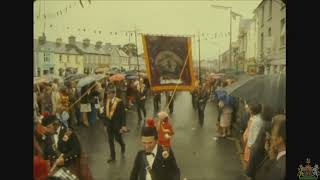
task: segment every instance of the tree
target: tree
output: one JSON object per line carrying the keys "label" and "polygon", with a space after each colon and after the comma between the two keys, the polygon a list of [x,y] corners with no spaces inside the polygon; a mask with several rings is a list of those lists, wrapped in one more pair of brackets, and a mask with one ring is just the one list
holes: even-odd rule
{"label": "tree", "polygon": [[136,45],[132,43],[127,43],[129,44],[125,44],[121,49],[122,50],[129,56],[137,56],[137,49]]}

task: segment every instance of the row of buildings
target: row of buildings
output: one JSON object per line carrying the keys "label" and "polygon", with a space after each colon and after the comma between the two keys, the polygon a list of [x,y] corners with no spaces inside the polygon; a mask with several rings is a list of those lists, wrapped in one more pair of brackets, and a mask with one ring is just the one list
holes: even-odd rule
{"label": "row of buildings", "polygon": [[230,49],[226,51],[219,56],[219,69],[233,69],[239,71],[251,73],[260,73],[269,74],[281,72],[285,72],[286,66],[286,6],[281,0],[263,0],[254,11],[254,17],[251,19],[241,19],[239,25],[239,35],[237,41],[232,43],[231,56],[230,60]]}
{"label": "row of buildings", "polygon": [[143,58],[139,57],[128,56],[125,52],[122,51],[120,45],[113,45],[110,43],[106,43],[104,44],[100,41],[98,41],[94,44],[91,43],[89,39],[85,39],[81,42],[76,42],[76,37],[72,36],[69,37],[67,42],[64,43],[60,37],[54,42],[46,40],[46,36],[44,34],[37,39],[34,39],[34,44],[33,48],[34,54],[33,62],[34,66],[34,76],[40,76],[48,74],[62,75],[68,71],[70,72],[84,74],[84,73],[89,74],[94,73],[96,69],[101,68],[125,70],[134,70],[138,68],[138,63],[141,70],[145,69],[144,62]]}

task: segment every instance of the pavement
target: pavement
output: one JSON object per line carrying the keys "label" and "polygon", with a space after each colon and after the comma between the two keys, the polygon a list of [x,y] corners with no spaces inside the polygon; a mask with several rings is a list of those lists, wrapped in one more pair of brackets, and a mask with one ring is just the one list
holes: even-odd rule
{"label": "pavement", "polygon": [[[234,132],[236,138],[217,138],[216,130],[217,110],[214,102],[208,102],[205,111],[205,117],[203,129],[199,127],[198,122],[197,112],[192,109],[191,96],[189,92],[178,92],[174,103],[174,112],[170,117],[175,133],[172,143],[172,148],[181,172],[181,179],[188,180],[244,180],[243,164],[241,160],[241,149],[237,136]],[[132,130],[123,136],[126,144],[126,151],[125,158],[121,158],[120,153],[120,145],[115,142],[116,150],[116,162],[112,164],[106,163],[109,156],[109,147],[107,141],[107,135],[104,129],[102,122],[98,120],[94,125],[88,128],[82,127],[79,128],[79,137],[83,150],[87,153],[88,157],[89,166],[95,180],[125,180],[129,179],[130,173],[133,166],[133,162],[137,152],[143,148],[140,139],[140,132],[137,128],[137,113],[130,109],[127,113],[127,127]],[[153,117],[153,108],[152,99],[148,99],[146,103],[147,117]],[[162,107],[164,106],[165,100],[164,94],[162,97]]]}

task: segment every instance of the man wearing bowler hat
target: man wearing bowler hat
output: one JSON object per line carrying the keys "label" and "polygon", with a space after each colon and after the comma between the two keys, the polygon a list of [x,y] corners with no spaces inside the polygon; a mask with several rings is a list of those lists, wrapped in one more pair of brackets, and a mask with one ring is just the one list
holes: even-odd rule
{"label": "man wearing bowler hat", "polygon": [[125,144],[122,137],[122,133],[129,131],[126,127],[126,119],[125,108],[123,103],[120,99],[115,96],[116,94],[116,90],[114,86],[109,86],[107,89],[107,97],[105,101],[104,105],[102,109],[100,109],[100,117],[102,120],[106,128],[108,136],[108,141],[110,149],[111,157],[106,161],[109,163],[114,162],[116,159],[115,148],[114,143],[114,139],[120,144],[121,148],[121,152],[122,156],[124,156],[125,150]]}
{"label": "man wearing bowler hat", "polygon": [[141,141],[143,145],[144,149],[138,152],[135,159],[133,168],[130,176],[130,180],[180,180],[180,170],[177,165],[175,157],[171,148],[164,150],[160,144],[159,146],[157,142],[158,140],[158,134],[156,128],[152,125],[147,127],[143,127],[141,135]]}

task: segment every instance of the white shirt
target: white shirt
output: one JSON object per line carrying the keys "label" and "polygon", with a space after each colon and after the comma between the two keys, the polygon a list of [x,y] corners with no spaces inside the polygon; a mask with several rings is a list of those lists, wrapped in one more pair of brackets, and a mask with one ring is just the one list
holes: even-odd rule
{"label": "white shirt", "polygon": [[58,148],[58,144],[60,129],[61,131],[61,126],[59,126],[59,128],[57,130],[57,134],[55,134],[53,135],[54,139],[54,142],[57,148]]}
{"label": "white shirt", "polygon": [[248,147],[251,147],[255,142],[259,132],[263,124],[263,121],[260,114],[256,115],[255,114],[252,118],[252,123],[248,133]]}
{"label": "white shirt", "polygon": [[[157,148],[158,146],[157,143],[152,152],[154,155],[155,156],[151,155],[147,155],[147,157],[146,157],[150,167],[152,168],[155,157],[157,153]],[[146,180],[152,180],[151,177],[151,176],[148,170],[146,170]]]}
{"label": "white shirt", "polygon": [[279,152],[277,156],[277,160],[279,160],[282,156],[286,155],[286,151],[283,151]]}

